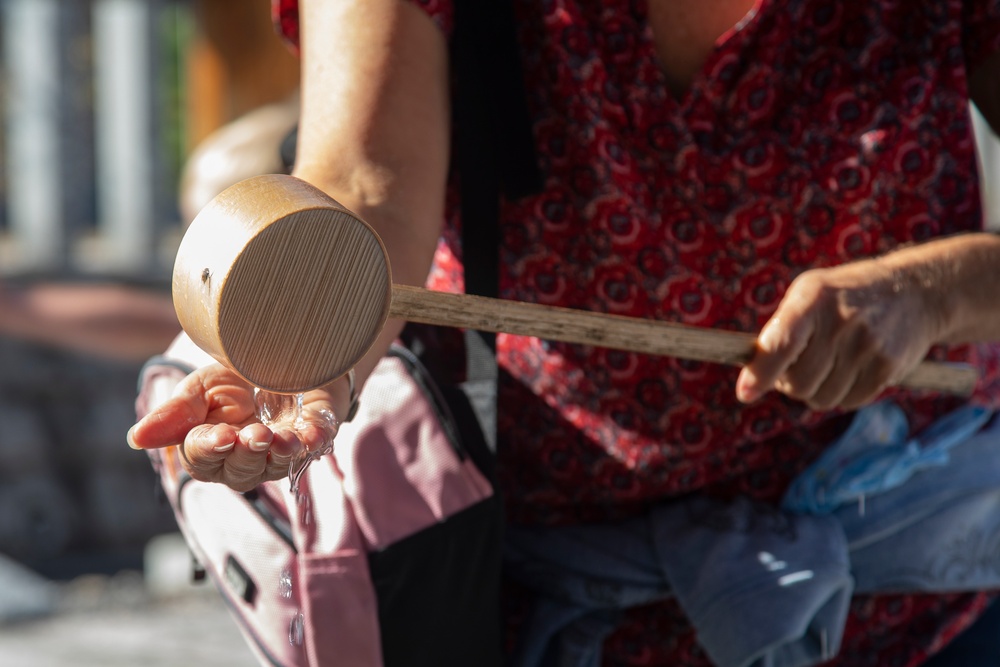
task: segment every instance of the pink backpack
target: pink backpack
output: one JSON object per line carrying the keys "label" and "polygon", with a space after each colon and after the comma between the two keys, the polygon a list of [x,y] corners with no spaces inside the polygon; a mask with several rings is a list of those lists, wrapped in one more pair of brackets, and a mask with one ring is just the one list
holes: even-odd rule
{"label": "pink backpack", "polygon": [[[217,586],[262,665],[375,667],[382,666],[487,667],[500,664],[499,593],[501,521],[499,499],[484,472],[490,460],[483,438],[459,392],[449,393],[448,403],[414,354],[396,345],[367,381],[356,417],[339,429],[333,454],[312,463],[301,480],[299,503],[291,497],[288,480],[269,482],[248,493],[238,493],[223,485],[192,480],[183,470],[173,449],[149,452],[178,523],[198,563]],[[184,377],[185,369],[170,360],[155,358],[148,363],[142,375],[136,411],[145,415],[152,381]]]}

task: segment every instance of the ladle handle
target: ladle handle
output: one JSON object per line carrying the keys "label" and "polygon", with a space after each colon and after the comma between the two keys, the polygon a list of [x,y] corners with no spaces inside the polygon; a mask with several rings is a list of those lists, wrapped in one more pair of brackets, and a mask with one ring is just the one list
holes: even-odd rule
{"label": "ladle handle", "polygon": [[[550,306],[470,295],[439,292],[405,285],[393,285],[389,316],[413,322],[535,337],[563,342],[589,345],[738,366],[746,364],[753,354],[756,336],[750,334]],[[964,396],[971,394],[979,377],[976,369],[966,364],[924,361],[899,383],[907,388],[934,390]]]}

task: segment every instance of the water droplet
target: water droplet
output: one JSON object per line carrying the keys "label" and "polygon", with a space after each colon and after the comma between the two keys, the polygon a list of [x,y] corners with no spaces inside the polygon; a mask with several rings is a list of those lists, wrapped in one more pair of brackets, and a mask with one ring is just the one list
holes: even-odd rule
{"label": "water droplet", "polygon": [[291,599],[293,592],[293,580],[291,571],[287,568],[283,568],[279,576],[278,587],[279,596],[284,599]]}
{"label": "water droplet", "polygon": [[300,611],[292,620],[289,627],[288,639],[291,646],[301,646],[304,641],[304,616]]}
{"label": "water droplet", "polygon": [[341,422],[330,412],[325,410],[311,412],[308,423],[303,417],[304,395],[300,393],[295,395],[277,394],[255,387],[254,396],[256,417],[265,425],[271,427],[280,422],[288,424],[297,429],[309,425],[319,426],[325,433],[325,438],[319,446],[311,450],[304,449],[294,456],[290,462],[288,475],[292,494],[298,500],[300,496],[299,487],[302,476],[311,463],[332,451],[334,438]]}
{"label": "water droplet", "polygon": [[310,525],[312,521],[312,511],[310,499],[308,495],[303,493],[299,493],[298,487],[293,492],[298,511],[299,520],[302,525]]}
{"label": "water droplet", "polygon": [[263,424],[270,426],[282,422],[294,425],[298,423],[304,398],[302,394],[279,394],[256,388],[254,392],[255,409],[256,415]]}

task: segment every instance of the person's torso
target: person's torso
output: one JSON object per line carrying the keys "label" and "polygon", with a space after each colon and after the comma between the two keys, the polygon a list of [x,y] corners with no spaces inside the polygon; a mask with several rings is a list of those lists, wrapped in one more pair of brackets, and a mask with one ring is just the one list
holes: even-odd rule
{"label": "person's torso", "polygon": [[[670,56],[670,40],[685,31],[676,6],[621,0],[516,1],[534,134],[546,185],[540,194],[505,203],[502,210],[501,297],[746,332],[758,332],[798,273],[888,251],[898,244],[979,227],[981,218],[972,132],[966,101],[958,22],[946,3],[864,3],[849,5],[803,0],[761,0],[747,10],[745,0],[729,3],[730,17],[707,30],[683,56],[688,66],[671,72],[657,55]],[[636,508],[653,499],[728,482],[772,498],[818,446],[802,444],[839,428],[801,405],[775,396],[748,407],[734,399],[735,368],[508,336],[498,337],[499,360],[511,378],[501,386],[501,456],[515,516],[527,521],[571,520]],[[429,284],[434,289],[462,289],[457,233],[451,229]],[[705,40],[721,30],[716,44],[705,53]]]}

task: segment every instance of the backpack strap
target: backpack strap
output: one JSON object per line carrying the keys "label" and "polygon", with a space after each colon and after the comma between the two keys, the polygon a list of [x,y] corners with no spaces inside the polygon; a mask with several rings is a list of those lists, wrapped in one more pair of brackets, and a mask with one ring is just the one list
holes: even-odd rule
{"label": "backpack strap", "polygon": [[[500,197],[516,198],[540,190],[542,181],[537,162],[520,57],[513,6],[510,1],[455,0],[455,29],[451,44],[453,75],[454,160],[459,176],[462,250],[466,293],[495,298],[499,294]],[[467,395],[490,450],[496,451],[497,370],[494,334],[468,330],[465,335],[466,379],[461,388]]]}
{"label": "backpack strap", "polygon": [[460,180],[463,255],[466,293],[492,297],[498,296],[500,235],[499,230],[499,200],[501,194],[514,198],[540,190],[541,179],[535,154],[530,115],[528,111],[512,3],[508,1],[455,0],[455,28],[451,44],[451,61],[453,65],[453,117],[456,126],[454,156]]}

